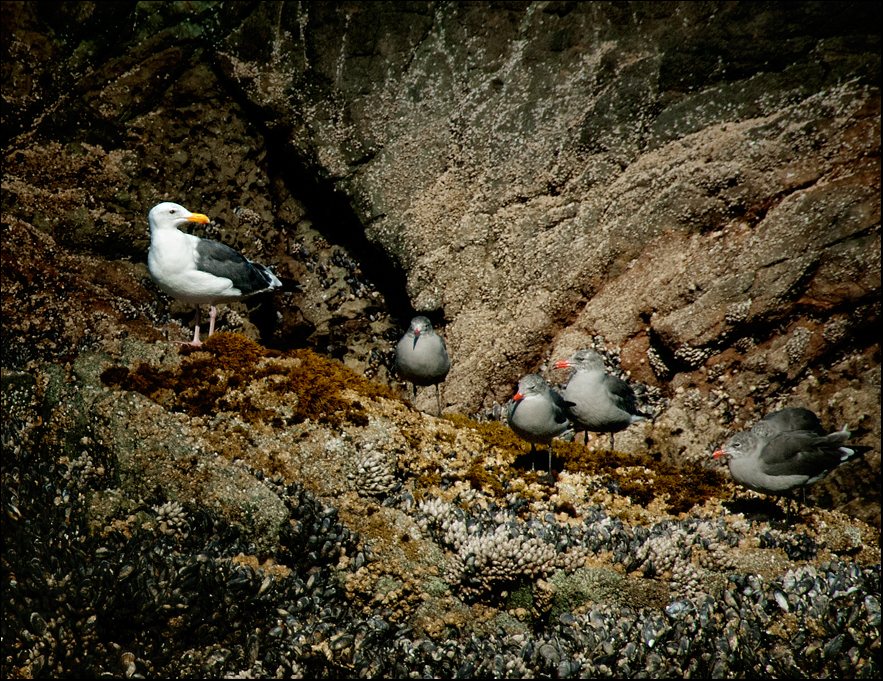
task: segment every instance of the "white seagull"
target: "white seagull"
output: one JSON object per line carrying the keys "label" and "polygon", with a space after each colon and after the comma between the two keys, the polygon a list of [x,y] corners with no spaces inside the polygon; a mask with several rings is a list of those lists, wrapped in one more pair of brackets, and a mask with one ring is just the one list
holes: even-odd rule
{"label": "white seagull", "polygon": [[196,311],[194,336],[191,342],[182,344],[200,347],[200,304],[210,304],[210,318],[209,337],[213,334],[217,311],[214,304],[238,301],[250,296],[282,287],[282,283],[267,267],[249,260],[225,244],[181,232],[179,228],[191,223],[209,223],[209,218],[202,214],[192,213],[176,203],[164,202],[153,207],[148,214],[151,242],[148,254],[148,266],[151,277],[161,290],[176,299],[194,305]]}

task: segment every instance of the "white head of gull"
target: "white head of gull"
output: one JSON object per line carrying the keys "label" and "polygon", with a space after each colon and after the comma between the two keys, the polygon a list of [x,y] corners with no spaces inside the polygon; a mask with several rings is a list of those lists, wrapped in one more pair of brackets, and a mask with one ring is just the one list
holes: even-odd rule
{"label": "white head of gull", "polygon": [[200,304],[210,304],[210,321],[209,336],[213,335],[216,316],[216,303],[239,301],[250,296],[283,287],[282,282],[265,266],[252,262],[225,244],[181,232],[180,228],[192,223],[208,224],[209,218],[203,214],[193,213],[176,203],[164,202],[153,207],[148,214],[151,236],[151,242],[148,254],[148,266],[151,277],[161,290],[176,299],[194,305],[196,310],[194,336],[189,345],[200,346]]}

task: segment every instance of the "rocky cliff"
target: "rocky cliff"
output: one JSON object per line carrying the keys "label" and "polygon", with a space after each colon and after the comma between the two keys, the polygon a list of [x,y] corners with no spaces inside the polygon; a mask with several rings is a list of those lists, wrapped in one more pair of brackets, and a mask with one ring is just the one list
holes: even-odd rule
{"label": "rocky cliff", "polygon": [[[11,576],[4,625],[4,674],[124,673],[390,675],[412,672],[513,675],[747,673],[765,661],[767,674],[873,674],[879,668],[880,380],[880,15],[877,3],[178,3],[3,3],[3,293],[3,434],[4,570]],[[655,418],[617,435],[617,452],[561,442],[551,480],[531,472],[525,448],[493,419],[521,375],[539,370],[555,383],[567,378],[550,367],[582,346],[601,350],[651,398]],[[219,341],[201,352],[178,352],[193,310],[159,292],[148,276],[146,212],[166,199],[213,218],[195,233],[224,241],[302,288],[221,309]],[[781,406],[808,406],[833,430],[848,423],[864,453],[814,488],[797,525],[784,524],[775,507],[707,470],[711,446]],[[448,419],[433,419],[407,406],[391,368],[391,347],[417,312],[428,315],[445,338],[454,364],[441,392]],[[426,389],[415,406],[435,409]]]}

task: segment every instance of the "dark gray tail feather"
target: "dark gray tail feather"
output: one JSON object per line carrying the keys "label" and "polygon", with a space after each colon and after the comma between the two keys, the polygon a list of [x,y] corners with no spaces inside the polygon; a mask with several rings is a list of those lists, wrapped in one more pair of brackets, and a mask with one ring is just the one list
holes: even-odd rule
{"label": "dark gray tail feather", "polygon": [[296,292],[298,293],[303,292],[303,289],[299,282],[291,278],[276,276],[282,283],[282,292]]}
{"label": "dark gray tail feather", "polygon": [[862,458],[867,452],[874,451],[875,448],[870,446],[862,446],[852,445],[848,447],[839,447],[840,450],[843,455],[841,458],[841,462],[845,462],[855,458]]}

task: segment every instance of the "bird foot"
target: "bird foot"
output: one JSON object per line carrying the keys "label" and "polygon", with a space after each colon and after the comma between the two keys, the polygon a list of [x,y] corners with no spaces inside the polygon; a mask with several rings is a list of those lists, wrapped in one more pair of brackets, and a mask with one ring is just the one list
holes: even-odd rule
{"label": "bird foot", "polygon": [[176,344],[189,346],[194,347],[200,347],[204,344],[199,340],[195,340],[191,341],[171,341]]}

